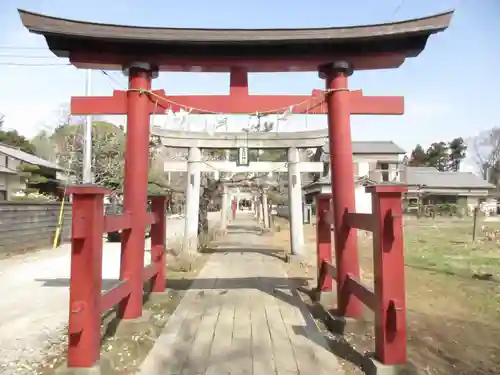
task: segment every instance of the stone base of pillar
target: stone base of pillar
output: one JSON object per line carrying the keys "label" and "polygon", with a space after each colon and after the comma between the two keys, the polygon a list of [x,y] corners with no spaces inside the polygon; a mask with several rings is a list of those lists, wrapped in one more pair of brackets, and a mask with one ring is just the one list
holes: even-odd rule
{"label": "stone base of pillar", "polygon": [[222,237],[226,235],[227,235],[227,228],[219,228],[216,232],[216,236],[217,238]]}
{"label": "stone base of pillar", "polygon": [[97,375],[106,374],[112,371],[113,369],[111,361],[104,359],[102,358],[93,366],[89,368],[69,368],[66,363],[65,363],[56,369],[55,372],[56,375]]}
{"label": "stone base of pillar", "polygon": [[198,251],[198,237],[192,237],[190,238],[185,238],[183,244],[182,248],[182,252],[187,253],[197,253]]}
{"label": "stone base of pillar", "polygon": [[367,364],[363,364],[363,369],[367,375],[397,375],[402,373],[406,366],[404,365],[387,365],[383,364],[377,360],[373,357],[367,357],[366,360]]}

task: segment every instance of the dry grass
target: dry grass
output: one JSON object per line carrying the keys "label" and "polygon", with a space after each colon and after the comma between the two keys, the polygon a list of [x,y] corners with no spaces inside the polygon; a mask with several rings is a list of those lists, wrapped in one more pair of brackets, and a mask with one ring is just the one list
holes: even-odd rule
{"label": "dry grass", "polygon": [[[500,235],[497,235],[500,224],[492,222],[479,224],[476,241],[472,243],[472,220],[444,219],[405,219],[405,244],[408,334],[408,359],[407,374],[418,375],[472,374],[483,375],[500,374]],[[358,240],[363,282],[369,284],[373,282],[372,263],[372,245],[370,236],[360,235]],[[373,335],[369,328],[364,332],[346,336],[344,344],[353,347],[360,353],[373,351]],[[315,253],[315,229],[311,226],[305,226],[305,238],[311,255],[308,275],[314,275]],[[347,375],[362,374],[355,356],[346,356],[343,364]],[[284,222],[280,221],[283,231],[275,234],[275,241],[289,248],[288,231]],[[299,267],[289,266],[291,274],[303,272]],[[372,313],[367,313],[367,320],[372,321]]]}

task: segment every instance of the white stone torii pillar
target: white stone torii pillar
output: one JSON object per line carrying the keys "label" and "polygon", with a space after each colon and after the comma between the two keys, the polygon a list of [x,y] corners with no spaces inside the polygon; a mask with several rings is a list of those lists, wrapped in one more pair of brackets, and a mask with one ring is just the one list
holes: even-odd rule
{"label": "white stone torii pillar", "polygon": [[193,252],[197,252],[198,242],[199,208],[200,199],[201,179],[200,165],[201,165],[201,149],[196,147],[190,147],[188,155],[188,171],[186,193],[185,224],[183,246],[184,251]]}
{"label": "white stone torii pillar", "polygon": [[267,192],[264,190],[263,189],[262,196],[262,207],[263,221],[263,225],[265,230],[269,230],[270,229],[269,218],[269,212],[268,205]]}
{"label": "white stone torii pillar", "polygon": [[257,220],[258,224],[261,224],[263,221],[263,208],[261,196],[259,195],[257,198],[256,202],[257,212]]}
{"label": "white stone torii pillar", "polygon": [[221,198],[221,230],[225,231],[227,229],[227,225],[229,210],[229,200],[228,187],[225,183],[223,186],[223,190]]}
{"label": "white stone torii pillar", "polygon": [[289,212],[290,232],[291,254],[305,256],[304,249],[303,218],[302,201],[302,188],[299,164],[299,152],[297,148],[293,147],[288,149],[288,178]]}

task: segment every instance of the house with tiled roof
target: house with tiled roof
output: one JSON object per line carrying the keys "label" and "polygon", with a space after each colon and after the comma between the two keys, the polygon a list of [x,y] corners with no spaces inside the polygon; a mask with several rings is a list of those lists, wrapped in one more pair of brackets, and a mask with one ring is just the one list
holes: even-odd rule
{"label": "house with tiled roof", "polygon": [[[356,207],[357,212],[371,212],[371,196],[365,192],[365,187],[370,184],[389,183],[402,183],[408,186],[408,192],[404,198],[404,207],[413,207],[420,198],[430,204],[448,203],[455,204],[459,203],[473,208],[486,199],[496,187],[482,178],[469,172],[442,172],[432,167],[412,167],[403,165],[402,160],[405,151],[391,141],[380,141],[378,142],[353,142],[353,159]],[[322,175],[314,181],[303,186],[306,203],[313,203],[316,194],[331,194],[329,155],[328,145],[318,150],[315,156],[316,161],[322,161],[325,165]]]}
{"label": "house with tiled roof", "polygon": [[39,174],[45,177],[48,181],[45,187],[51,192],[55,193],[57,191],[58,181],[63,179],[63,168],[54,163],[25,152],[17,148],[9,146],[4,144],[0,144],[0,200],[7,200],[15,193],[26,188],[25,177],[21,175],[20,170],[21,163],[27,164],[39,167]]}
{"label": "house with tiled roof", "polygon": [[495,186],[482,178],[470,172],[443,172],[431,167],[417,167],[403,166],[400,172],[400,181],[408,186],[408,192],[406,195],[406,203],[407,207],[414,207],[417,203],[419,199],[423,199],[425,204],[453,203],[454,204],[460,203],[464,206],[475,207],[484,200],[495,190]]}

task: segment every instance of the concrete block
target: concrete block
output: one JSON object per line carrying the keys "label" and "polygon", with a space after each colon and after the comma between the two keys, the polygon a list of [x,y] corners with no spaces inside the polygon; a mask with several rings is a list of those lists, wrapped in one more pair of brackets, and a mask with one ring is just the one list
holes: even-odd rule
{"label": "concrete block", "polygon": [[149,329],[151,324],[150,321],[151,316],[151,312],[147,310],[143,310],[142,316],[134,319],[123,319],[118,322],[116,329],[116,334],[122,336],[131,335],[136,334],[140,332],[147,332]]}
{"label": "concrete block", "polygon": [[368,375],[404,375],[405,365],[387,365],[383,364],[376,359],[375,359],[373,355],[369,355],[371,356],[366,357],[366,361],[363,365],[363,371]]}
{"label": "concrete block", "polygon": [[64,363],[55,370],[55,375],[103,375],[111,373],[112,369],[110,361],[102,357],[94,366],[87,368],[76,368],[72,367],[72,368],[68,367],[67,362]]}
{"label": "concrete block", "polygon": [[335,307],[337,302],[336,293],[335,291],[321,291],[321,292],[316,290],[315,292],[314,301],[319,303],[326,309],[331,309]]}

